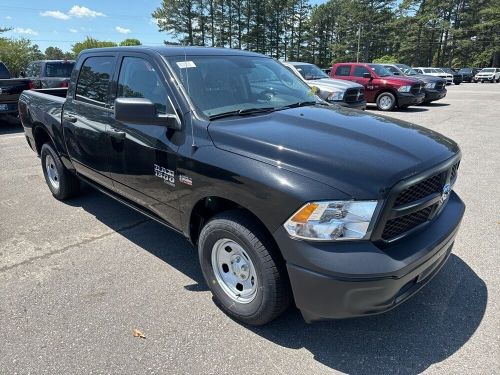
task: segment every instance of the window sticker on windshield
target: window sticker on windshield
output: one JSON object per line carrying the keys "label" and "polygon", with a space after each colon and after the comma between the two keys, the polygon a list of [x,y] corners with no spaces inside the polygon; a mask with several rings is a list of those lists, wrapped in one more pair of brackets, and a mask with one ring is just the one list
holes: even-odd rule
{"label": "window sticker on windshield", "polygon": [[175,64],[177,64],[179,68],[191,68],[196,67],[196,66],[193,61],[180,61]]}

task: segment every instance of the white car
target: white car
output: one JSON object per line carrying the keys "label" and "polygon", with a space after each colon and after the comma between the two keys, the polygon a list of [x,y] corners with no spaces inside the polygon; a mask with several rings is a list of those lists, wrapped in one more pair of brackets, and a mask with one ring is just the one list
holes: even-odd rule
{"label": "white car", "polygon": [[499,83],[500,81],[500,68],[485,68],[480,71],[474,76],[474,82],[490,82],[494,83],[495,82]]}
{"label": "white car", "polygon": [[421,74],[430,75],[442,78],[446,80],[447,84],[447,85],[451,85],[453,82],[453,75],[445,72],[442,69],[429,67],[416,67],[418,68],[414,68],[414,70]]}

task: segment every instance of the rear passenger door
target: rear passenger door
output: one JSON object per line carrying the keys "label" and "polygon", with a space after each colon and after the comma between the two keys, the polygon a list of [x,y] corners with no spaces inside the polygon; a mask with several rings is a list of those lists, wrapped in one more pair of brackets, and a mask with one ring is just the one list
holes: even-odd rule
{"label": "rear passenger door", "polygon": [[[175,173],[177,166],[177,151],[184,135],[181,131],[170,129],[163,125],[157,124],[123,122],[115,119],[112,114],[109,144],[110,163],[111,175],[117,192],[128,199],[135,202],[174,226],[180,227],[180,218],[177,201]],[[172,93],[168,84],[167,73],[161,69],[163,64],[147,54],[129,52],[119,55],[119,66],[114,76],[113,95],[113,100],[117,98],[145,98],[151,100],[155,105],[157,114],[177,113]]]}
{"label": "rear passenger door", "polygon": [[341,64],[343,65],[338,65],[333,73],[332,78],[342,79],[347,80],[351,80],[350,74],[351,70],[351,65],[347,64]]}
{"label": "rear passenger door", "polygon": [[96,54],[83,55],[78,64],[74,73],[77,77],[76,85],[72,86],[63,109],[63,129],[68,152],[77,172],[107,188],[112,189],[113,185],[110,178],[109,167],[109,137],[107,132],[112,120],[109,98],[110,83],[116,64],[116,56],[112,53],[106,53]]}

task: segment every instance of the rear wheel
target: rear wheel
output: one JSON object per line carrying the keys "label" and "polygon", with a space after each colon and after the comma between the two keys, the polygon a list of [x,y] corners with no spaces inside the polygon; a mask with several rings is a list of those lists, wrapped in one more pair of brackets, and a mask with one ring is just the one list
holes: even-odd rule
{"label": "rear wheel", "polygon": [[390,111],[395,108],[396,103],[396,99],[394,95],[392,93],[388,92],[383,92],[378,96],[376,100],[376,104],[379,110],[386,111]]}
{"label": "rear wheel", "polygon": [[51,143],[46,143],[42,146],[40,156],[41,154],[42,167],[46,182],[54,197],[60,200],[64,200],[72,197],[78,194],[80,190],[80,183],[77,177],[65,168],[60,158]]}
{"label": "rear wheel", "polygon": [[291,301],[291,295],[289,283],[284,263],[273,243],[265,231],[248,215],[242,211],[234,210],[217,215],[207,223],[200,233],[198,248],[201,268],[206,281],[213,294],[215,301],[225,313],[241,322],[253,325],[263,325],[274,319],[288,307]]}

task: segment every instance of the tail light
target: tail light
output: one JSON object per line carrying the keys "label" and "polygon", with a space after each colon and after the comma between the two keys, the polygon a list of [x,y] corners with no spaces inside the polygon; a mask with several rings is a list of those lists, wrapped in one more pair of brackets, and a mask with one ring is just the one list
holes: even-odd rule
{"label": "tail light", "polygon": [[64,88],[68,88],[69,86],[68,81],[63,81],[59,86],[59,87]]}
{"label": "tail light", "polygon": [[29,81],[28,84],[28,89],[30,90],[35,88],[34,85],[33,81]]}

